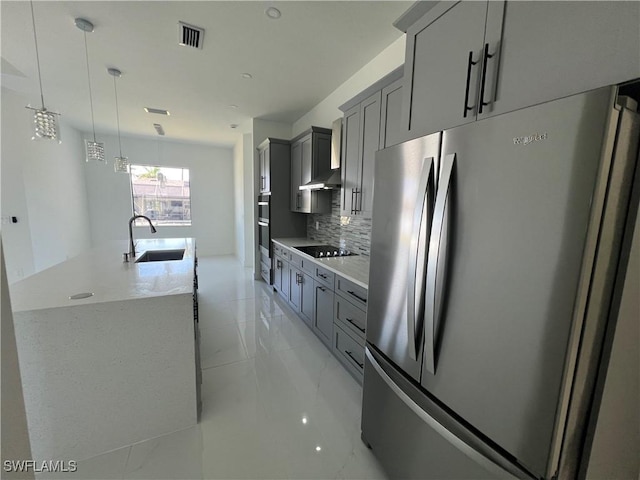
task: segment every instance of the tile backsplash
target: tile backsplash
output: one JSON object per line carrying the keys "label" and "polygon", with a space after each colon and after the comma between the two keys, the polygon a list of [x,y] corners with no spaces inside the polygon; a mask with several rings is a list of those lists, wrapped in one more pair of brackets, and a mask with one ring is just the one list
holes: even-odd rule
{"label": "tile backsplash", "polygon": [[[371,226],[371,219],[362,218],[361,216],[344,217],[340,215],[340,190],[332,190],[332,208],[330,214],[314,214],[308,215],[307,222],[307,239],[316,240],[320,243],[325,243],[342,247],[359,254],[368,256],[370,252]],[[318,229],[316,229],[316,222],[318,222]]]}

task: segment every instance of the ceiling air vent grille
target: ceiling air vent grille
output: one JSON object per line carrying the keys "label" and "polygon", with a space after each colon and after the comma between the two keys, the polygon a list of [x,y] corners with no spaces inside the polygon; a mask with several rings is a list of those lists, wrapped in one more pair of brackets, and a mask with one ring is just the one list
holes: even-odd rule
{"label": "ceiling air vent grille", "polygon": [[178,22],[178,41],[179,45],[202,49],[203,40],[204,34],[204,29],[182,22]]}

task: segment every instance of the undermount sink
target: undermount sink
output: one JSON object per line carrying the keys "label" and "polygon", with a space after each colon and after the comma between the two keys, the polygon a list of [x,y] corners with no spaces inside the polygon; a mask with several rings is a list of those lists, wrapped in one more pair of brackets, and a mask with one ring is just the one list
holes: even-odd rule
{"label": "undermount sink", "polygon": [[185,249],[175,249],[173,250],[151,250],[147,251],[138,258],[134,263],[148,262],[167,261],[178,260],[182,260],[184,256]]}

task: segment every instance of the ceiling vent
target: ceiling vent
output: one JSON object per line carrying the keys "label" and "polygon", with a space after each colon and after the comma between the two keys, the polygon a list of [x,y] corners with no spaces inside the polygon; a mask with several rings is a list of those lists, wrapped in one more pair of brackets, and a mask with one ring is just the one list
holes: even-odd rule
{"label": "ceiling vent", "polygon": [[164,109],[160,109],[148,107],[144,107],[144,110],[148,113],[157,114],[167,116],[171,115],[170,114],[170,112]]}
{"label": "ceiling vent", "polygon": [[178,41],[179,45],[202,49],[203,40],[204,36],[204,29],[199,27],[194,26],[180,21],[178,24]]}
{"label": "ceiling vent", "polygon": [[163,125],[157,124],[153,124],[153,125],[156,130],[158,135],[164,136],[165,134],[164,130],[162,126]]}

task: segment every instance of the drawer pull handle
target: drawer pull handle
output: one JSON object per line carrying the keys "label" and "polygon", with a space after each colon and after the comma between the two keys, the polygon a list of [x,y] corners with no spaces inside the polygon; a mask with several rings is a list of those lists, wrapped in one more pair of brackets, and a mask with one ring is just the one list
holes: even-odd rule
{"label": "drawer pull handle", "polygon": [[362,369],[364,366],[364,364],[359,362],[358,361],[352,354],[352,352],[348,351],[345,350],[345,352],[358,366]]}
{"label": "drawer pull handle", "polygon": [[365,303],[367,303],[367,299],[362,297],[358,295],[352,291],[348,291],[346,292],[355,297],[361,301]]}
{"label": "drawer pull handle", "polygon": [[345,317],[347,321],[353,325],[359,330],[363,333],[365,333],[365,329],[361,327],[351,319],[347,317]]}
{"label": "drawer pull handle", "polygon": [[327,279],[327,275],[318,273],[318,276],[324,279]]}
{"label": "drawer pull handle", "polygon": [[315,288],[322,290],[320,291],[325,292],[326,290],[326,288],[319,286],[318,286]]}

